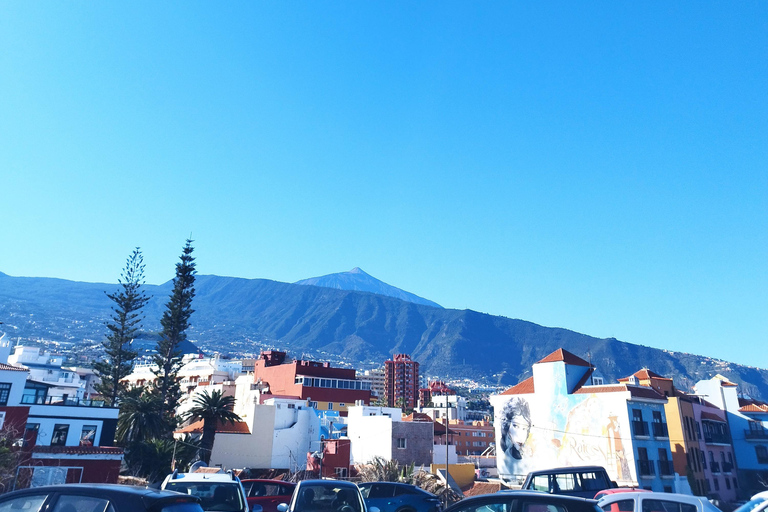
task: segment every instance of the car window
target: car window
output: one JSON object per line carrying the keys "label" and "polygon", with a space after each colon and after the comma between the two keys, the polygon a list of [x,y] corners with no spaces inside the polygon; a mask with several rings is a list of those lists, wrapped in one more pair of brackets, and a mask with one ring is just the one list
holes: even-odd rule
{"label": "car window", "polygon": [[415,494],[415,493],[412,488],[408,487],[404,485],[399,485],[397,486],[393,486],[395,487],[394,492],[394,496],[403,495]]}
{"label": "car window", "polygon": [[549,480],[549,475],[535,475],[532,480],[532,489],[539,491],[548,492],[550,491]]}
{"label": "car window", "polygon": [[571,473],[566,473],[564,474],[559,474],[555,475],[555,479],[558,491],[579,491],[582,489],[576,479],[576,475]]}
{"label": "car window", "polygon": [[565,508],[561,506],[550,503],[542,501],[529,501],[531,502],[521,501],[521,512],[566,512]]}
{"label": "car window", "polygon": [[602,506],[603,512],[632,512],[634,509],[634,500],[630,499],[625,499],[623,500],[619,500]]}
{"label": "car window", "polygon": [[301,488],[298,495],[293,498],[292,509],[295,512],[360,512],[361,508],[361,504],[357,487],[329,485],[306,485]]}
{"label": "car window", "polygon": [[374,499],[379,498],[386,498],[394,496],[394,486],[389,485],[385,484],[371,484],[369,491],[368,498]]}
{"label": "car window", "polygon": [[100,498],[87,496],[62,494],[59,497],[52,511],[53,512],[114,512],[114,509],[108,500]]}
{"label": "car window", "polygon": [[642,512],[696,512],[697,509],[695,505],[694,505],[667,500],[653,499],[643,499]]}
{"label": "car window", "polygon": [[236,512],[242,510],[244,507],[240,493],[240,485],[235,482],[194,482],[172,481],[165,486],[165,489],[200,497],[202,508],[207,511],[213,510],[224,512]]}
{"label": "car window", "polygon": [[580,473],[581,486],[583,491],[598,491],[606,488],[610,486],[603,474],[592,472]]}
{"label": "car window", "polygon": [[14,498],[0,502],[0,512],[39,512],[48,495],[46,494],[41,494],[39,495],[27,495]]}
{"label": "car window", "polygon": [[456,512],[509,512],[510,510],[509,504],[507,500],[501,501],[479,500],[481,501],[474,501],[466,503],[462,507],[461,501],[455,511]]}

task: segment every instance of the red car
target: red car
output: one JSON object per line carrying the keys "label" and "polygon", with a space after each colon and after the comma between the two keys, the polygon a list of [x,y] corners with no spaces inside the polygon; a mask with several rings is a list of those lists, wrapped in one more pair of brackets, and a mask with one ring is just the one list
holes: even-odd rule
{"label": "red car", "polygon": [[279,480],[261,479],[245,479],[241,481],[245,491],[249,509],[253,509],[253,505],[257,504],[261,506],[264,512],[277,512],[277,505],[281,503],[289,503],[296,484]]}

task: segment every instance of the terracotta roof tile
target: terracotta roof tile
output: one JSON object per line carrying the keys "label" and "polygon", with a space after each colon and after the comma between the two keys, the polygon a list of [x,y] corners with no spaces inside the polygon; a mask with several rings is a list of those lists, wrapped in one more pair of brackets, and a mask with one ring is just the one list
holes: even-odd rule
{"label": "terracotta roof tile", "polygon": [[537,363],[564,362],[567,364],[578,366],[583,366],[590,367],[591,364],[575,355],[561,348],[553,352]]}
{"label": "terracotta roof tile", "polygon": [[[247,434],[251,434],[247,424],[243,422],[237,422],[233,423],[227,422],[218,422],[216,429],[216,433],[226,433]],[[177,430],[173,433],[187,434],[196,433],[202,433],[204,423],[203,419],[198,421],[194,422],[187,426]]]}
{"label": "terracotta roof tile", "polygon": [[516,385],[509,388],[500,394],[505,395],[530,394],[535,392],[534,385],[534,381],[533,376],[521,382]]}
{"label": "terracotta roof tile", "polygon": [[83,455],[102,455],[106,454],[117,455],[121,455],[124,453],[123,448],[106,446],[35,446],[33,449],[33,454],[60,454]]}
{"label": "terracotta roof tile", "polygon": [[14,366],[3,363],[0,363],[0,370],[11,371],[18,371],[29,372],[28,368]]}
{"label": "terracotta roof tile", "polygon": [[[633,376],[640,380],[650,380],[651,378],[671,381],[672,379],[664,377],[648,369],[644,368],[634,373]],[[628,377],[618,379],[619,382],[627,381],[630,378]]]}
{"label": "terracotta roof tile", "polygon": [[750,404],[743,406],[738,410],[741,412],[749,412],[764,413],[768,413],[768,405],[765,404],[751,403]]}
{"label": "terracotta roof tile", "polygon": [[584,386],[573,393],[576,394],[604,393],[619,392],[624,392],[629,391],[632,397],[641,398],[647,398],[664,400],[666,397],[654,389],[646,386],[634,386],[623,384],[611,384],[613,385],[591,386]]}
{"label": "terracotta roof tile", "polygon": [[574,392],[574,394],[606,393],[615,392],[624,392],[628,390],[626,385],[622,384],[611,384],[607,385],[584,386]]}
{"label": "terracotta roof tile", "polygon": [[480,495],[493,494],[501,490],[506,488],[501,485],[501,483],[495,482],[483,482],[477,481],[470,485],[463,487],[462,490],[464,497],[478,496]]}

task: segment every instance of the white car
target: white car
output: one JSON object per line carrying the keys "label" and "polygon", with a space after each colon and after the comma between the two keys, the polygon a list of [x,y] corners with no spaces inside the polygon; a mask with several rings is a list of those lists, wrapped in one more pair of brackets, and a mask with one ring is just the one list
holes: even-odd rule
{"label": "white car", "polygon": [[605,512],[722,512],[718,508],[709,502],[706,498],[682,494],[655,492],[624,492],[603,496],[598,502],[598,506]]}
{"label": "white car", "polygon": [[764,491],[754,495],[748,502],[734,510],[734,512],[764,512],[768,511],[768,491]]}
{"label": "white car", "polygon": [[175,472],[167,476],[161,485],[161,489],[174,491],[199,497],[201,501],[201,506],[205,512],[249,512],[248,506],[244,489],[239,479],[232,472],[206,473],[197,472],[193,473],[181,473]]}

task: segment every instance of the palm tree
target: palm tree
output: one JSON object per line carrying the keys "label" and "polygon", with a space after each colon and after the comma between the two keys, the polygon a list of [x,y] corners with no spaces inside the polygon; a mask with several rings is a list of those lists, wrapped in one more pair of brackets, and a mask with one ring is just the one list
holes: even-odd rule
{"label": "palm tree", "polygon": [[200,444],[201,460],[207,464],[209,463],[214,442],[216,428],[219,423],[229,422],[234,423],[242,419],[233,411],[235,400],[233,396],[224,396],[222,391],[216,389],[210,393],[206,391],[194,397],[193,402],[194,406],[188,411],[188,419],[195,421],[203,420],[203,432]]}
{"label": "palm tree", "polygon": [[121,401],[116,434],[118,441],[126,445],[134,443],[139,443],[160,437],[166,429],[166,425],[161,414],[162,402],[157,395],[139,389],[130,393]]}

